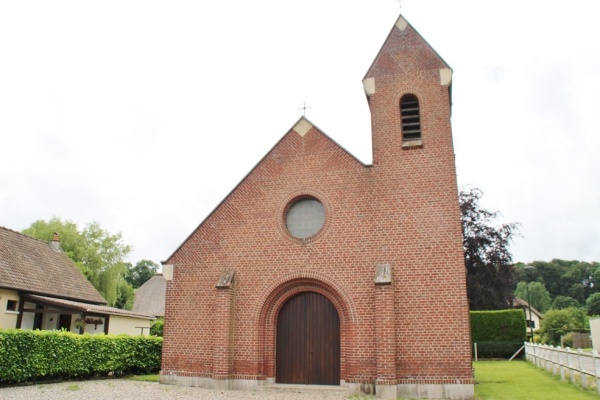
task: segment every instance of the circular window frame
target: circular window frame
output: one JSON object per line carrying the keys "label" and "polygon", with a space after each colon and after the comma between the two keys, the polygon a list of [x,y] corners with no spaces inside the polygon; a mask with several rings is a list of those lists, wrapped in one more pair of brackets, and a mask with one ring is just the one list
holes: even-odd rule
{"label": "circular window frame", "polygon": [[[322,194],[311,191],[304,191],[295,193],[286,198],[279,220],[280,221],[279,225],[281,230],[285,237],[297,243],[308,243],[316,240],[323,235],[330,223],[331,217],[331,209],[330,205]],[[314,234],[305,238],[300,238],[292,235],[287,226],[287,214],[294,204],[303,199],[314,199],[321,203],[324,209],[324,222],[320,229]]]}

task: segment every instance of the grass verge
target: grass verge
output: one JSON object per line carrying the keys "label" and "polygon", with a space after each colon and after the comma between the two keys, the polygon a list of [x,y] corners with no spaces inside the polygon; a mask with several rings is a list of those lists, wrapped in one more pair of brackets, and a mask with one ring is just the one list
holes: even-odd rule
{"label": "grass verge", "polygon": [[571,384],[567,381],[561,381],[559,376],[555,376],[524,361],[482,361],[474,363],[476,384],[475,391],[477,400],[592,400],[600,400],[600,395],[595,391],[583,389],[579,386]]}
{"label": "grass verge", "polygon": [[128,377],[126,378],[129,380],[139,381],[150,382],[158,382],[159,380],[159,376],[158,374],[154,374],[152,375],[136,375]]}

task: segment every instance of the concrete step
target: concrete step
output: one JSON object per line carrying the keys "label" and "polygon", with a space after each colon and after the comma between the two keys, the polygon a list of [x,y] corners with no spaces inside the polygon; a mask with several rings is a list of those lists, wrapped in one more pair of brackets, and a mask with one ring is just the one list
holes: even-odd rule
{"label": "concrete step", "polygon": [[308,393],[317,391],[346,393],[350,393],[349,389],[345,387],[333,385],[315,385],[293,384],[271,384],[267,385],[257,387],[258,390],[279,391],[286,391],[293,392]]}

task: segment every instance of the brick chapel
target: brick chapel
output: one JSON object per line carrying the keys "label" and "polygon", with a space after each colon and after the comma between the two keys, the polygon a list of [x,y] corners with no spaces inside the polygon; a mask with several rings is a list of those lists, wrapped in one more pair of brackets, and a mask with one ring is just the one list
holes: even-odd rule
{"label": "brick chapel", "polygon": [[418,32],[400,15],[362,82],[371,112],[373,163],[363,164],[303,116],[293,126],[162,265],[167,284],[161,383],[225,389],[253,389],[276,384],[336,385],[386,398],[407,397],[466,399],[473,398],[469,321],[459,204],[450,118],[452,70]]}

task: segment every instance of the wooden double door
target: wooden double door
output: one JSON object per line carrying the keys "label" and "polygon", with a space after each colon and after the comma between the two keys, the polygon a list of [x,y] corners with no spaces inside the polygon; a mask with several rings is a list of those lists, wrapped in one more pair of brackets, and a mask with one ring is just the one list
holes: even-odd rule
{"label": "wooden double door", "polygon": [[334,305],[324,296],[315,292],[303,292],[293,297],[286,302],[279,313],[277,321],[276,368],[276,383],[334,385],[340,385],[340,321],[338,313]]}

